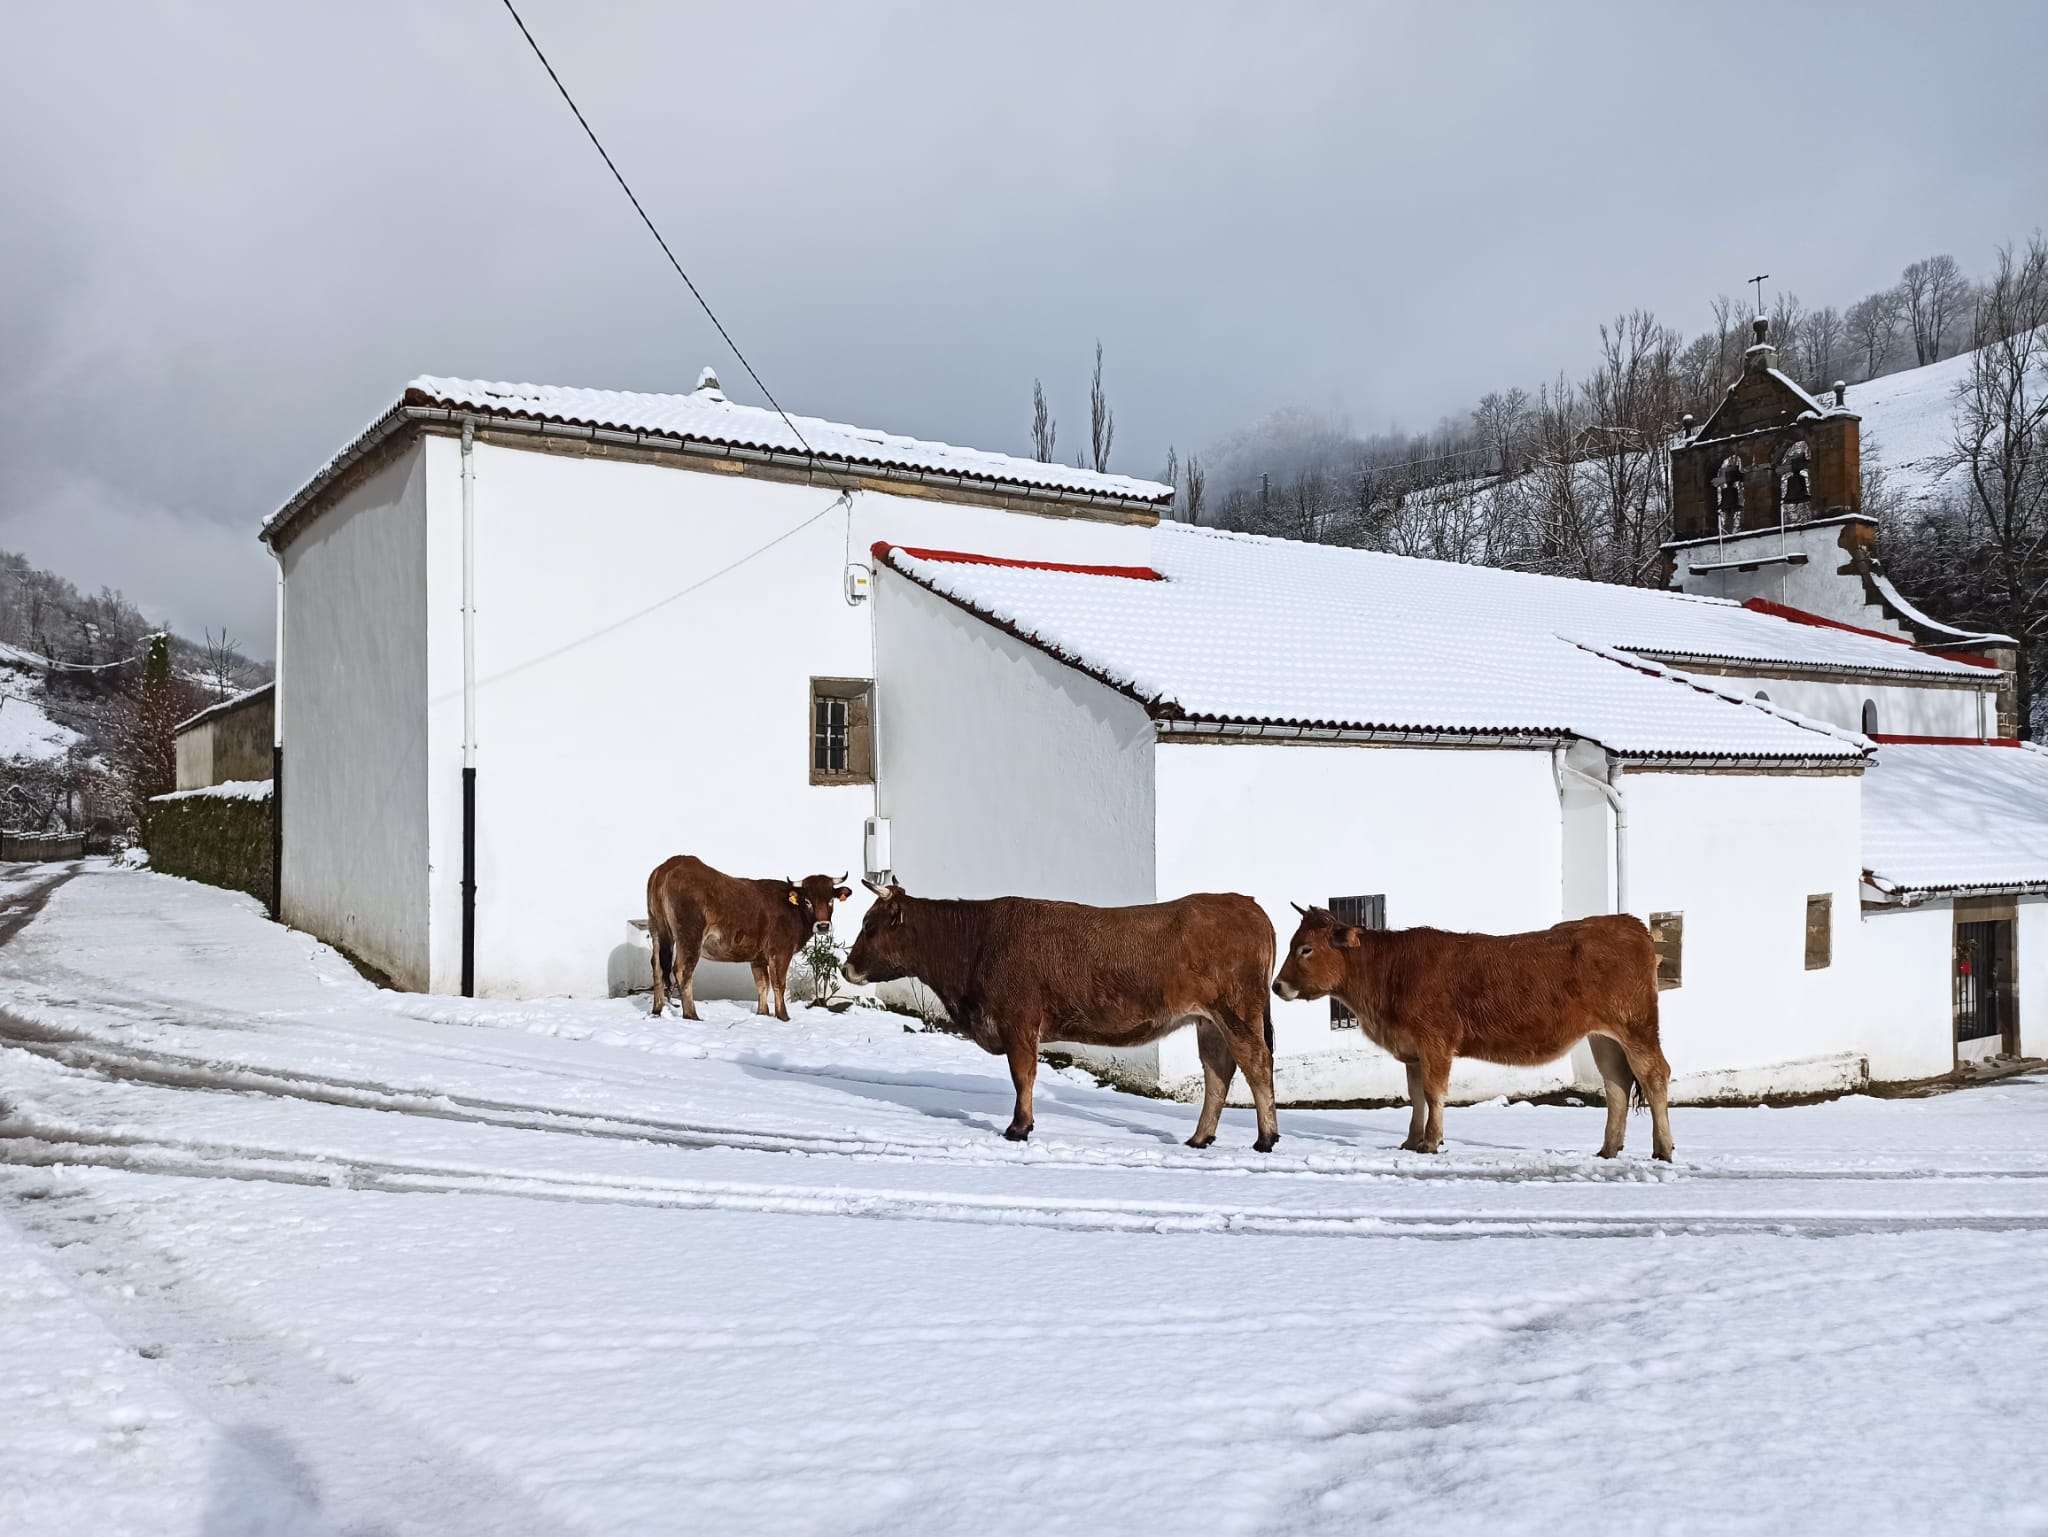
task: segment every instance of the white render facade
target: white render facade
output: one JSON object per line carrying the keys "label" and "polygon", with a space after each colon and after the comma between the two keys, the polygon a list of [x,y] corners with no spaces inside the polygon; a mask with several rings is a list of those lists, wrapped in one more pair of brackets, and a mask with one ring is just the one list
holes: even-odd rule
{"label": "white render facade", "polygon": [[[464,697],[475,713],[474,991],[500,997],[603,994],[646,984],[647,950],[631,933],[652,865],[682,850],[743,876],[863,873],[871,817],[886,828],[892,873],[921,895],[1020,894],[1122,905],[1200,890],[1243,890],[1261,901],[1285,942],[1297,903],[1376,894],[1391,925],[1513,931],[1607,910],[1682,916],[1683,981],[1661,996],[1665,1040],[1680,1097],[1822,1091],[1951,1068],[1944,902],[1873,903],[1863,803],[1866,704],[1887,734],[1974,740],[1990,734],[1998,675],[1906,644],[1690,598],[1209,534],[1155,522],[1166,487],[810,423],[816,442],[872,459],[793,464],[773,418],[709,395],[636,398],[430,380],[267,526],[281,569],[282,915],[418,991],[462,988]],[[1318,1004],[1275,1004],[1281,1099],[1293,1103],[1400,1096],[1402,1070]],[[871,681],[872,783],[815,783],[808,752],[812,679]],[[1212,653],[1237,660],[1177,697],[1172,605],[1218,581]],[[1452,1090],[1462,1097],[1593,1086],[1588,1062],[1528,1071],[1460,1062]],[[2048,1003],[2048,941],[2036,897],[2020,896],[2021,1035]],[[1127,1079],[1179,1093],[1198,1077],[1191,1040],[1175,1037],[1114,1064]],[[1822,896],[1832,910],[1828,964],[1808,967],[1807,903]],[[1460,604],[1486,611],[1500,643],[1457,627]],[[1624,852],[1604,782],[1617,776],[1629,818]],[[1298,593],[1330,572],[1328,612],[1307,612]],[[1276,689],[1302,709],[1245,727]],[[1343,607],[1349,581],[1372,584],[1357,624]],[[475,601],[465,648],[465,564]],[[747,431],[705,442],[730,417]],[[850,602],[849,571],[873,581]]]}

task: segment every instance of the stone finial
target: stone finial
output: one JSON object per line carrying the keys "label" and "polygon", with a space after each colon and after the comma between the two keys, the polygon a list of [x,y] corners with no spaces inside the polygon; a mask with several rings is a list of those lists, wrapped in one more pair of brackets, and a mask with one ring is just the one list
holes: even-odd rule
{"label": "stone finial", "polygon": [[1767,316],[1759,315],[1752,320],[1753,345],[1766,345],[1768,341],[1769,320]]}
{"label": "stone finial", "polygon": [[716,396],[722,396],[720,381],[713,367],[707,365],[701,370],[695,391]]}
{"label": "stone finial", "polygon": [[1845,406],[1847,382],[1839,379],[1833,382],[1834,404],[1838,407]]}

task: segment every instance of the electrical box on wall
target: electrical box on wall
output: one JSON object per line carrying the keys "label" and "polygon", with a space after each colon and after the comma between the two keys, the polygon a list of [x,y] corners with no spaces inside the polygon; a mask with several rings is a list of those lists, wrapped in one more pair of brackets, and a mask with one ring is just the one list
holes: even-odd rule
{"label": "electrical box on wall", "polygon": [[857,561],[847,564],[844,573],[844,586],[845,598],[849,605],[857,605],[865,601],[870,594],[873,573],[870,567]]}
{"label": "electrical box on wall", "polygon": [[865,822],[864,853],[865,872],[868,879],[879,884],[889,884],[893,878],[890,819],[885,817],[868,817]]}

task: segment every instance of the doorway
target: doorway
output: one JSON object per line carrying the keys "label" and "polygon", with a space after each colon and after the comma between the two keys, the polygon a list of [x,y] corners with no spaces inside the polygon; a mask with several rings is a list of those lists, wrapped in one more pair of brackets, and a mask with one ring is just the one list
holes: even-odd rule
{"label": "doorway", "polygon": [[1958,902],[1954,934],[1953,998],[1954,1002],[1955,1054],[1958,1065],[2000,1055],[2019,1055],[2014,916],[1981,916],[1969,912]]}

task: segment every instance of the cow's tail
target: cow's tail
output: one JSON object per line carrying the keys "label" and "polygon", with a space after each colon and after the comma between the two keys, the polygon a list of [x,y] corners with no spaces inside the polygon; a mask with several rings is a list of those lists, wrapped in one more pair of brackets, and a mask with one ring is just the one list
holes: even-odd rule
{"label": "cow's tail", "polygon": [[1263,1031],[1265,1044],[1270,1057],[1274,1050],[1275,1039],[1270,997],[1263,1003]]}

